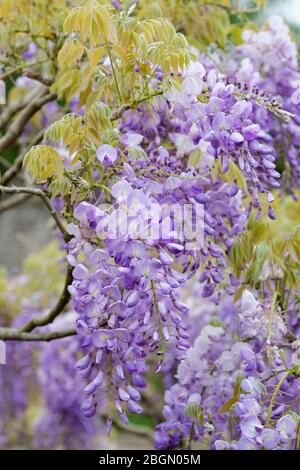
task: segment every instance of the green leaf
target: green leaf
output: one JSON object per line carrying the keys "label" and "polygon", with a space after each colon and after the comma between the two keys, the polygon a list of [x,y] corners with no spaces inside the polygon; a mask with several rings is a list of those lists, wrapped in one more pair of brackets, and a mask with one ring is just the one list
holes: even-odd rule
{"label": "green leaf", "polygon": [[219,409],[218,414],[228,413],[231,409],[237,402],[239,398],[240,394],[242,390],[241,388],[241,384],[243,379],[243,374],[239,371],[236,378],[235,386],[234,387],[233,396]]}
{"label": "green leaf", "polygon": [[80,128],[82,119],[81,117],[74,113],[70,113],[65,115],[59,120],[53,123],[46,131],[43,138],[58,142],[62,140],[64,144],[68,145],[68,142],[74,137],[74,133],[78,132]]}
{"label": "green leaf", "polygon": [[71,11],[64,22],[63,28],[66,33],[79,32],[84,40],[89,40],[91,46],[93,47],[101,42],[109,40],[112,36],[114,32],[113,23],[108,11],[105,7],[95,0],[90,0],[82,7],[76,8]]}
{"label": "green leaf", "polygon": [[200,405],[201,404],[193,403],[189,403],[186,407],[184,411],[184,416],[186,417],[190,417],[199,421],[200,424],[203,424],[204,417],[204,413]]}
{"label": "green leaf", "polygon": [[64,196],[70,192],[71,185],[70,184],[66,179],[62,178],[63,179],[57,179],[52,181],[49,186],[48,189],[51,194],[52,197],[54,198],[60,195]]}
{"label": "green leaf", "polygon": [[78,40],[72,39],[68,39],[64,44],[60,50],[58,54],[58,61],[59,67],[69,67],[75,63],[80,60],[84,52],[84,47],[80,41]]}
{"label": "green leaf", "polygon": [[23,164],[34,179],[44,180],[51,176],[54,176],[60,179],[63,175],[64,167],[61,157],[56,150],[49,146],[39,145],[40,146],[35,146],[26,153]]}
{"label": "green leaf", "polygon": [[131,146],[132,147],[127,147],[127,149],[128,153],[133,160],[137,160],[142,159],[146,160],[148,158],[146,153],[141,147],[137,147]]}

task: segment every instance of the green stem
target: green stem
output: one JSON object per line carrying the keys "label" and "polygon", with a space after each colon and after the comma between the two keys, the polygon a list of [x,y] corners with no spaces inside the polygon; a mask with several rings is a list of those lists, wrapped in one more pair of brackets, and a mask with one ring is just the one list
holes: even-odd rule
{"label": "green stem", "polygon": [[297,450],[298,449],[300,433],[300,420],[299,418],[297,428],[295,441],[294,450]]}
{"label": "green stem", "polygon": [[163,90],[159,90],[155,92],[140,99],[133,101],[132,105],[133,107],[137,106],[137,105],[149,100],[154,97],[157,96],[161,95],[163,94]]}
{"label": "green stem", "polygon": [[[16,66],[3,73],[0,77],[0,80],[3,80],[20,71],[23,71],[32,66],[32,64],[24,62],[24,63],[19,64]],[[45,60],[41,61],[35,62],[35,65],[41,65],[44,63],[48,62],[48,60]]]}
{"label": "green stem", "polygon": [[287,370],[280,380],[275,388],[271,398],[267,413],[266,421],[265,426],[268,427],[269,425],[270,420],[272,411],[274,404],[276,398],[279,392],[282,385],[287,378],[290,374],[291,373],[290,370]]}
{"label": "green stem", "polygon": [[272,331],[274,315],[278,293],[277,290],[273,295],[271,307],[269,323],[268,334],[268,339],[267,337],[268,343],[271,343]]}
{"label": "green stem", "polygon": [[152,279],[151,284],[151,286],[153,294],[153,298],[156,316],[157,316],[159,332],[161,341],[161,349],[164,355],[165,351],[165,348],[163,332],[163,328],[161,319],[159,311],[158,306],[156,291],[154,282]]}
{"label": "green stem", "polygon": [[114,79],[116,86],[117,91],[119,98],[120,104],[122,104],[122,97],[118,83],[117,79],[114,65],[113,60],[110,49],[110,46],[107,41],[106,44],[106,45],[109,57],[111,63],[112,71]]}
{"label": "green stem", "polygon": [[148,86],[151,80],[152,79],[153,79],[157,70],[159,66],[158,64],[154,69],[149,78],[147,79],[145,84],[140,92],[139,96],[138,96],[137,100],[139,100],[141,96],[143,96],[144,93],[147,88],[148,90]]}
{"label": "green stem", "polygon": [[188,450],[191,450],[193,437],[194,433],[194,427],[195,425],[193,421],[191,427],[190,432],[188,446]]}

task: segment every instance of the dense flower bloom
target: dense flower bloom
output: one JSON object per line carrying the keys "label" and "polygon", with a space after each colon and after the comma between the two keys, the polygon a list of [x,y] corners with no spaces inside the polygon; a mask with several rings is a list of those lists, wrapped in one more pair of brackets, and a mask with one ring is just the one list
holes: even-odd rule
{"label": "dense flower bloom", "polygon": [[[290,193],[296,199],[300,181],[300,78],[296,47],[283,20],[272,16],[261,30],[243,31],[243,44],[220,50],[214,46],[212,55],[184,44],[184,37],[174,32],[174,39],[166,41],[171,54],[159,64],[157,49],[165,44],[156,35],[161,25],[158,19],[153,28],[139,18],[136,27],[147,32],[129,34],[128,44],[137,43],[129,51],[109,41],[105,47],[95,47],[94,29],[82,39],[80,19],[68,39],[67,50],[61,49],[57,62],[69,61],[67,74],[60,66],[52,87],[60,101],[47,103],[36,118],[46,130],[42,147],[34,147],[25,160],[44,193],[38,192],[61,232],[56,236],[69,266],[64,292],[58,303],[64,305],[53,325],[33,328],[33,333],[49,332],[66,324],[72,328],[63,340],[35,345],[11,342],[7,347],[10,363],[6,373],[0,368],[0,445],[7,446],[12,433],[23,444],[22,428],[33,387],[37,389],[41,405],[34,406],[33,448],[96,448],[99,428],[104,420],[109,435],[114,423],[128,423],[132,414],[144,413],[145,399],[162,407],[162,421],[156,426],[155,444],[158,449],[190,448],[197,441],[214,450],[261,450],[294,449],[299,447],[300,391],[299,239],[297,226],[279,238],[275,228],[278,205]],[[29,67],[54,50],[54,42],[47,40],[42,54],[38,42],[26,42],[22,55],[29,73],[16,79],[16,92],[34,92],[39,76]],[[10,326],[19,328],[46,309],[39,294],[23,298]],[[112,1],[107,10],[113,37],[118,20],[124,29],[120,35],[126,38],[135,7]],[[155,372],[162,375],[164,405],[147,393]],[[24,141],[36,139],[36,120],[29,119],[21,136]],[[107,2],[89,2],[89,7],[105,11]],[[0,104],[6,103],[5,83],[0,80]],[[9,422],[12,415],[22,424],[16,427]],[[147,47],[148,36],[155,36],[152,46]],[[49,79],[42,77],[41,94]],[[87,8],[85,4],[75,12],[79,15]],[[10,281],[27,283],[21,276]],[[171,24],[163,33],[173,35]],[[178,42],[180,53],[171,53]],[[124,79],[117,79],[124,67]]]}
{"label": "dense flower bloom", "polygon": [[[254,318],[259,319],[265,311],[269,313],[268,307],[259,303],[250,291],[245,291],[238,307],[232,305],[229,298],[209,304],[194,306],[199,332],[192,348],[188,351],[185,359],[179,364],[176,376],[177,382],[165,393],[164,422],[157,427],[156,438],[156,448],[175,448],[191,438],[194,440],[207,439],[211,447],[218,450],[229,449],[282,449],[291,448],[294,444],[297,415],[284,414],[289,411],[289,402],[297,396],[300,386],[299,371],[287,378],[290,385],[283,381],[281,388],[277,389],[278,380],[285,376],[279,371],[282,366],[278,347],[273,345],[282,340],[287,333],[286,329],[281,330],[281,336],[272,335],[272,347],[267,329],[260,326],[256,331],[254,327],[245,332],[247,342],[242,342],[237,339],[238,331],[244,332],[244,328],[239,319],[251,312],[257,312]],[[299,410],[299,395],[295,406]]]}

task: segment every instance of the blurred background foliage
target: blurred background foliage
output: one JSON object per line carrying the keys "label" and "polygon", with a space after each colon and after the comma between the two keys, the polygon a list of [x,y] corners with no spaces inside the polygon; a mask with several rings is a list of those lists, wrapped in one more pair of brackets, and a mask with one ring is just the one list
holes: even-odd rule
{"label": "blurred background foliage", "polygon": [[267,5],[263,12],[260,13],[261,17],[265,18],[271,14],[278,14],[283,17],[288,24],[291,29],[294,33],[297,40],[299,47],[300,45],[300,4],[299,0],[268,0]]}

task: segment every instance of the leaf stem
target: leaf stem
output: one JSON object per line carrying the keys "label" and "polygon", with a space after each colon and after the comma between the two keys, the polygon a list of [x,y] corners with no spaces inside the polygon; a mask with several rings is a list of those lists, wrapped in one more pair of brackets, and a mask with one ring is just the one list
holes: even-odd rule
{"label": "leaf stem", "polygon": [[154,282],[152,279],[151,284],[151,286],[153,294],[153,298],[156,316],[157,316],[159,332],[161,341],[161,349],[163,354],[165,354],[165,346],[163,332],[163,328],[161,319],[158,307],[158,304],[156,291]]}
{"label": "leaf stem", "polygon": [[267,412],[266,421],[265,426],[268,427],[270,421],[271,415],[275,400],[279,392],[282,385],[287,378],[291,373],[290,370],[287,370],[283,376],[281,378],[275,388],[271,398],[269,406]]}
{"label": "leaf stem", "polygon": [[119,98],[120,104],[123,102],[121,93],[117,79],[117,78],[114,65],[113,60],[110,49],[110,46],[106,40],[106,45],[109,57],[111,64],[112,71],[116,87]]}

